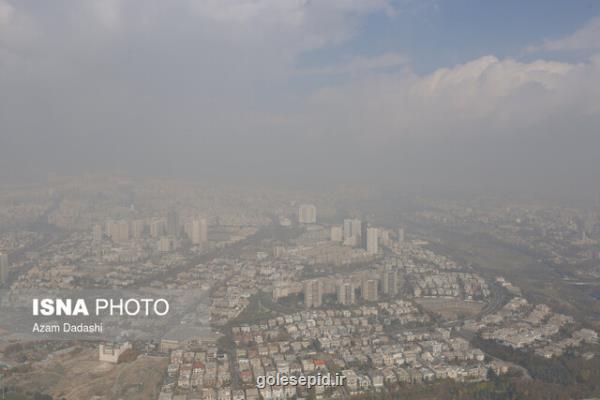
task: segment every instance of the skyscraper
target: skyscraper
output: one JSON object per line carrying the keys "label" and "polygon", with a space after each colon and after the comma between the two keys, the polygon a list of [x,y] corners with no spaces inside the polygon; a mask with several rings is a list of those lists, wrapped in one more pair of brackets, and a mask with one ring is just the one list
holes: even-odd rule
{"label": "skyscraper", "polygon": [[361,220],[357,219],[352,219],[351,221],[352,231],[352,235],[358,237],[361,235],[361,230],[362,224]]}
{"label": "skyscraper", "polygon": [[365,220],[360,224],[360,228],[361,248],[368,250],[367,246],[368,246],[367,242],[368,232],[368,224]]}
{"label": "skyscraper", "polygon": [[348,282],[341,282],[336,286],[337,301],[339,304],[346,305],[350,305],[355,303],[355,293],[353,284]]}
{"label": "skyscraper", "polygon": [[144,232],[145,226],[145,221],[140,219],[136,220],[134,220],[131,225],[131,233],[134,238],[141,238]]}
{"label": "skyscraper", "polygon": [[170,210],[167,214],[167,235],[175,237],[179,236],[180,225],[179,224],[179,217],[176,211],[174,210]]}
{"label": "skyscraper", "polygon": [[376,279],[366,279],[362,281],[361,292],[362,299],[370,302],[378,300],[378,283]]}
{"label": "skyscraper", "polygon": [[193,219],[189,221],[188,221],[183,224],[183,230],[185,234],[190,240],[191,242],[192,238],[193,234],[192,235],[193,225]]}
{"label": "skyscraper", "polygon": [[304,282],[304,303],[306,308],[319,307],[322,305],[322,298],[323,286],[322,281],[315,279]]}
{"label": "skyscraper", "polygon": [[306,224],[316,224],[316,206],[312,204],[302,204],[299,208],[299,215],[298,219],[299,223]]}
{"label": "skyscraper", "polygon": [[389,245],[389,232],[387,229],[383,229],[379,232],[381,244],[386,246]]}
{"label": "skyscraper", "polygon": [[367,229],[366,238],[366,249],[368,254],[375,255],[378,253],[378,229],[376,228],[369,228]]}
{"label": "skyscraper", "polygon": [[117,221],[109,220],[106,224],[106,233],[109,238],[114,242],[123,242],[129,240],[129,222],[126,220],[121,220]]}
{"label": "skyscraper", "polygon": [[346,239],[352,236],[352,227],[351,220],[349,219],[345,219],[343,225],[343,231],[344,239]]}
{"label": "skyscraper", "polygon": [[343,234],[342,227],[338,226],[334,226],[332,227],[331,228],[331,241],[337,242],[341,242],[343,239]]}
{"label": "skyscraper", "polygon": [[118,228],[117,226],[117,222],[113,220],[109,220],[106,222],[105,231],[106,235],[112,240],[114,240],[117,235]]}
{"label": "skyscraper", "polygon": [[159,239],[158,246],[158,248],[159,252],[166,253],[171,251],[172,249],[172,240],[169,236],[164,236]]}
{"label": "skyscraper", "polygon": [[398,231],[398,242],[400,243],[404,243],[405,237],[405,233],[404,228],[399,228]]}
{"label": "skyscraper", "polygon": [[344,222],[343,229],[344,239],[347,239],[353,236],[359,237],[361,234],[361,221],[357,219],[345,219]]}
{"label": "skyscraper", "polygon": [[129,222],[126,220],[120,220],[117,225],[117,238],[114,240],[118,242],[123,242],[128,241],[130,237]]}
{"label": "skyscraper", "polygon": [[102,242],[103,236],[103,229],[101,224],[96,224],[93,229],[93,242],[97,244]]}
{"label": "skyscraper", "polygon": [[191,233],[191,240],[194,245],[199,245],[208,242],[208,230],[207,221],[205,218],[195,217],[192,222]]}
{"label": "skyscraper", "polygon": [[9,274],[9,270],[8,255],[4,253],[0,253],[0,285],[4,285],[8,282]]}
{"label": "skyscraper", "polygon": [[391,266],[386,266],[382,273],[382,292],[387,295],[394,297],[398,294],[398,276],[397,269]]}
{"label": "skyscraper", "polygon": [[165,233],[165,223],[164,219],[159,219],[151,222],[150,227],[150,233],[151,237],[157,238],[161,236]]}

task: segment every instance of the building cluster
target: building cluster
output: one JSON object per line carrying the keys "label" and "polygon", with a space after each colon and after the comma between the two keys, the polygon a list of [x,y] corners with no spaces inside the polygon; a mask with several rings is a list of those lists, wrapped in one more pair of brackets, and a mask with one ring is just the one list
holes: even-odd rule
{"label": "building cluster", "polygon": [[[0,191],[0,226],[4,228],[12,228],[21,229],[30,225],[40,218],[52,203],[52,193],[39,187],[26,186],[28,187],[3,187]],[[0,238],[0,249],[10,250],[3,246]]]}
{"label": "building cluster", "polygon": [[93,243],[98,245],[102,244],[104,240],[109,240],[113,243],[125,243],[131,240],[147,239],[156,241],[155,242],[159,252],[169,252],[174,250],[182,239],[186,240],[194,246],[206,247],[209,243],[208,226],[208,219],[196,215],[190,218],[186,221],[181,221],[178,213],[174,210],[169,210],[165,217],[158,218],[152,217],[144,219],[132,219],[108,220],[104,225],[100,224],[95,224],[92,231]]}
{"label": "building cluster", "polygon": [[424,273],[430,271],[443,270],[448,271],[464,269],[454,261],[450,259],[442,254],[433,251],[427,247],[428,242],[415,240],[409,243],[405,242],[401,244],[393,241],[389,247],[395,259],[396,264],[405,268],[407,272],[416,273]]}
{"label": "building cluster", "polygon": [[[118,221],[127,219],[132,225],[135,220],[144,220],[147,225],[146,229],[151,230],[153,223],[157,228],[163,225],[168,234],[174,233],[173,217],[168,215],[173,211],[177,212],[181,229],[197,215],[218,216],[218,220],[212,220],[208,223],[226,226],[261,226],[270,223],[269,213],[281,209],[287,200],[281,194],[266,188],[235,186],[206,185],[155,180],[139,180],[135,181],[121,177],[91,176],[84,178],[78,178],[53,182],[50,186],[51,195],[45,202],[55,201],[55,206],[48,215],[48,222],[65,229],[90,230],[99,223],[105,228],[105,223],[110,220]],[[34,203],[33,198],[26,203]]]}
{"label": "building cluster", "polygon": [[231,390],[231,375],[229,361],[227,353],[219,352],[215,346],[208,346],[191,351],[175,350],[171,352],[165,380],[162,386],[158,400],[177,400],[210,399],[217,400],[222,399],[243,398],[258,399],[258,397],[247,396],[243,389],[240,393]]}
{"label": "building cluster", "polygon": [[[493,369],[498,373],[507,372],[507,366],[499,362],[486,362],[483,352],[471,346],[468,341],[451,335],[450,331],[442,328],[427,328],[405,329],[392,333],[388,328],[393,325],[417,325],[429,322],[428,316],[424,315],[410,302],[399,300],[392,302],[383,302],[373,306],[363,306],[350,310],[304,311],[271,319],[259,323],[232,327],[232,334],[236,347],[236,368],[244,387],[253,387],[257,377],[281,374],[307,375],[319,372],[324,373],[341,370],[347,381],[339,394],[342,398],[359,393],[386,388],[390,390],[400,384],[414,384],[441,379],[450,379],[458,381],[474,381],[486,379],[489,369]],[[292,398],[303,393],[293,388],[272,387],[259,390],[263,398]]]}
{"label": "building cluster", "polygon": [[[365,251],[368,256],[377,256],[380,251],[380,245],[389,245],[390,241],[390,230],[369,226],[368,222],[357,219],[345,219],[342,225],[333,225],[327,228],[316,224],[316,207],[311,204],[302,204],[299,208],[299,213],[298,222],[308,226],[307,233],[297,240],[297,244],[313,244],[313,242],[320,242],[327,241],[353,248],[359,248]],[[404,242],[404,231],[401,227],[398,232],[398,242]]]}
{"label": "building cluster", "polygon": [[[284,399],[324,394],[326,387],[255,386],[258,377],[342,372],[346,379],[345,386],[334,389],[337,398],[435,380],[474,381],[485,380],[490,369],[498,373],[507,372],[507,365],[490,359],[459,335],[463,328],[512,348],[532,350],[537,355],[549,358],[561,355],[570,348],[598,342],[598,334],[591,329],[576,329],[571,317],[554,312],[544,304],[529,304],[518,288],[499,276],[494,287],[470,267],[463,266],[436,252],[429,245],[401,227],[395,230],[373,225],[363,217],[338,220],[330,201],[318,197],[300,204],[279,193],[256,191],[242,197],[238,188],[213,189],[149,182],[137,187],[120,178],[109,185],[81,182],[60,185],[60,196],[38,193],[30,206],[18,208],[18,201],[10,200],[12,213],[27,210],[39,217],[39,205],[44,205],[48,222],[67,229],[49,239],[45,234],[0,234],[0,286],[11,280],[11,292],[6,301],[14,301],[30,289],[125,289],[168,296],[172,307],[169,319],[114,320],[105,329],[133,336],[144,333],[165,334],[160,352],[171,352],[159,399],[168,400]],[[548,259],[563,262],[581,262],[600,232],[597,216],[583,216],[566,210],[514,208],[475,210],[468,207],[435,204],[416,214],[417,221],[439,222],[455,227],[485,226],[496,239],[538,251]],[[443,322],[430,316],[434,307],[446,308],[446,299],[453,304],[480,302],[476,317]],[[227,335],[224,349],[212,344],[179,349],[194,333],[211,325]],[[132,347],[104,343],[99,349],[99,360],[115,364]],[[261,235],[285,229],[285,235]],[[29,246],[43,241],[32,254]],[[505,304],[506,293],[514,297]]]}
{"label": "building cluster", "polygon": [[333,225],[330,229],[330,241],[340,243],[345,246],[354,247],[358,247],[364,250],[370,255],[378,255],[380,242],[387,243],[389,240],[389,234],[387,230],[381,230],[375,227],[370,227],[366,221],[362,221],[358,219],[345,219],[342,225]]}
{"label": "building cluster", "polygon": [[570,348],[575,348],[585,344],[598,344],[598,335],[596,331],[589,329],[580,329],[572,332],[570,336],[535,349],[535,353],[540,356],[547,358],[558,357],[564,354],[565,351]]}
{"label": "building cluster", "polygon": [[24,231],[8,231],[6,232],[0,232],[0,250],[6,254],[22,251],[27,249],[36,243],[42,241],[45,236],[43,233]]}
{"label": "building cluster", "polygon": [[141,242],[133,241],[126,244],[114,244],[107,242],[99,246],[91,245],[92,238],[78,233],[73,233],[37,252],[35,259],[30,260],[28,272],[21,274],[13,284],[13,289],[42,288],[62,288],[71,289],[83,287],[128,287],[143,281],[147,281],[149,277],[157,276],[178,265],[185,264],[185,257],[180,254],[160,254],[148,245]]}
{"label": "building cluster", "polygon": [[595,331],[588,329],[570,329],[574,322],[572,317],[553,312],[546,304],[533,305],[521,297],[514,297],[501,309],[495,313],[486,316],[482,319],[477,328],[482,338],[496,341],[504,345],[517,349],[532,349],[536,354],[548,358],[562,355],[567,348],[579,346],[584,343],[597,343],[598,336]]}
{"label": "building cluster", "polygon": [[[361,302],[377,302],[381,297],[392,298],[397,296],[404,284],[404,279],[397,267],[389,265],[384,266],[376,265],[373,269],[360,270],[347,274],[337,274],[327,277],[320,277],[302,282],[304,306],[308,308],[320,307],[324,304],[323,300],[324,296],[331,296],[336,300],[328,305],[343,306],[349,306]],[[293,294],[288,291],[288,295]]]}
{"label": "building cluster", "polygon": [[411,277],[411,281],[413,292],[415,297],[455,297],[468,300],[483,300],[489,297],[490,291],[486,282],[482,277],[474,273],[462,272],[436,272],[431,274],[427,273],[421,274],[416,274]]}
{"label": "building cluster", "polygon": [[7,287],[10,283],[10,268],[19,268],[28,263],[37,256],[36,252],[28,250],[32,249],[48,240],[48,234],[25,231],[6,231],[0,233],[0,287]]}
{"label": "building cluster", "polygon": [[[180,237],[162,236],[156,241],[153,237],[144,234],[140,237],[130,236],[128,240],[121,240],[128,236],[128,221],[109,222],[112,240],[100,229],[95,228],[87,235],[76,232],[67,235],[59,241],[50,242],[46,247],[27,258],[27,269],[13,284],[13,289],[44,288],[55,288],[72,289],[82,287],[88,288],[117,287],[130,287],[142,284],[152,284],[152,277],[161,277],[178,268],[192,266],[194,257],[205,253],[207,249],[221,249],[244,240],[257,232],[258,227],[241,227],[229,228],[230,233],[220,238],[212,240],[204,247],[193,247],[194,235],[204,240],[206,236],[202,230],[193,234],[192,239],[183,239],[185,233]],[[202,227],[202,220],[195,221]]]}
{"label": "building cluster", "polygon": [[[323,296],[335,295],[337,305],[351,305],[358,301],[373,302],[382,297],[388,298],[397,296],[401,293],[406,296],[436,298],[453,298],[470,301],[484,301],[490,297],[490,289],[484,278],[472,272],[461,271],[457,268],[453,271],[448,271],[448,265],[435,263],[437,258],[429,258],[425,264],[414,259],[395,257],[386,257],[365,268],[346,273],[337,273],[329,276],[306,280],[302,284],[305,307],[320,307],[324,304]],[[297,294],[298,286],[292,283],[278,287],[277,294],[272,297],[276,300],[286,295]],[[440,266],[445,265],[445,269]]]}
{"label": "building cluster", "polygon": [[215,325],[222,325],[235,318],[242,312],[249,303],[249,298],[254,294],[258,292],[259,278],[259,269],[254,265],[238,262],[231,262],[228,266],[225,279],[222,281],[220,290],[216,291],[211,294],[211,304],[210,311],[211,323]]}
{"label": "building cluster", "polygon": [[260,291],[271,292],[274,299],[287,296],[301,292],[301,285],[297,282],[304,267],[299,263],[279,259],[258,257],[253,260],[229,259],[218,259],[206,265],[204,270],[214,279],[220,280],[214,283],[220,286],[219,290],[212,291],[210,313],[212,323],[219,326],[223,325],[235,318],[242,312],[249,303],[251,296],[256,294]]}

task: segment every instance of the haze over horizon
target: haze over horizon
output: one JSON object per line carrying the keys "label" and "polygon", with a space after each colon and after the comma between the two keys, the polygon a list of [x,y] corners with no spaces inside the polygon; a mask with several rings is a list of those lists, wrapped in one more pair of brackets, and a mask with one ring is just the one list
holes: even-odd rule
{"label": "haze over horizon", "polygon": [[135,175],[222,179],[257,179],[308,182],[371,182],[505,193],[524,191],[593,195],[598,192],[600,129],[600,3],[591,1],[572,2],[512,1],[497,3],[371,0],[335,0],[324,2],[301,0],[192,0],[133,2],[122,1],[52,2],[0,0],[0,182],[21,182],[55,173],[72,175],[83,172],[121,171]]}

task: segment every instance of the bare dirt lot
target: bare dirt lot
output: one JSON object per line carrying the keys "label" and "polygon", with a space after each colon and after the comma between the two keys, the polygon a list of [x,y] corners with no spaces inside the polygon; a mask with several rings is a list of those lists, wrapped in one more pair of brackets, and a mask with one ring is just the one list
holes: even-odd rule
{"label": "bare dirt lot", "polygon": [[428,311],[438,314],[447,320],[455,320],[461,318],[469,317],[478,314],[485,304],[480,302],[466,301],[457,299],[439,298],[421,298],[419,299],[415,299],[416,302]]}
{"label": "bare dirt lot", "polygon": [[162,380],[168,360],[164,358],[141,356],[132,362],[115,365],[98,361],[98,355],[97,350],[88,348],[82,349],[73,348],[73,351],[67,351],[41,362],[33,364],[31,370],[13,375],[6,383],[11,386],[21,388],[28,391],[36,391],[49,394],[56,398],[63,398],[67,400],[76,400],[87,399],[93,396],[103,396],[107,399],[147,400],[158,396],[158,388]]}

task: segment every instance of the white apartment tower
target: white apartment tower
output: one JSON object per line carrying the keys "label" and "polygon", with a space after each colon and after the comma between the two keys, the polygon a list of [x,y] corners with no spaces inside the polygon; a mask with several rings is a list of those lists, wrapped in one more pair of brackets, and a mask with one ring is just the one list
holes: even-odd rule
{"label": "white apartment tower", "polygon": [[355,293],[353,284],[348,282],[341,282],[336,286],[337,301],[339,304],[346,305],[350,305],[355,303]]}
{"label": "white apartment tower", "polygon": [[322,300],[323,286],[322,281],[315,279],[304,282],[304,303],[306,308],[320,307],[322,304]]}
{"label": "white apartment tower", "polygon": [[345,239],[350,238],[352,235],[352,220],[348,219],[346,219],[344,220],[343,229],[343,234]]}
{"label": "white apartment tower", "polygon": [[159,252],[166,253],[171,251],[172,249],[172,241],[170,237],[164,236],[159,239],[158,246],[158,248]]}
{"label": "white apartment tower", "polygon": [[145,227],[145,221],[140,219],[136,220],[134,220],[131,225],[131,233],[134,238],[141,238],[143,235]]}
{"label": "white apartment tower", "polygon": [[0,253],[0,285],[6,284],[8,282],[9,274],[9,270],[8,255],[4,253]]}
{"label": "white apartment tower", "polygon": [[112,239],[118,242],[121,242],[128,241],[130,237],[130,231],[129,222],[126,220],[120,220],[117,224],[117,237]]}
{"label": "white apartment tower", "polygon": [[382,276],[382,292],[387,295],[394,297],[398,294],[398,273],[396,268],[390,266],[386,266],[383,271]]}
{"label": "white apartment tower", "polygon": [[129,222],[126,220],[121,220],[117,221],[109,220],[106,224],[106,233],[109,238],[114,242],[123,242],[129,240]]}
{"label": "white apartment tower", "polygon": [[361,293],[363,300],[371,302],[378,300],[378,281],[375,279],[367,279],[362,282]]}
{"label": "white apartment tower", "polygon": [[378,229],[376,228],[368,228],[367,231],[367,238],[366,242],[367,244],[366,249],[368,254],[372,255],[376,255],[378,252]]}
{"label": "white apartment tower", "polygon": [[317,219],[316,212],[316,206],[312,204],[302,204],[299,208],[299,216],[298,221],[302,224],[315,224]]}
{"label": "white apartment tower", "polygon": [[399,228],[398,231],[398,242],[400,243],[404,243],[405,237],[405,233],[404,228]]}
{"label": "white apartment tower", "polygon": [[208,242],[208,229],[207,220],[204,218],[197,217],[192,220],[191,235],[191,240],[194,245],[199,245]]}
{"label": "white apartment tower", "polygon": [[150,233],[151,237],[158,238],[163,235],[164,235],[165,231],[165,223],[164,219],[158,219],[153,221],[152,221],[150,225]]}
{"label": "white apartment tower", "polygon": [[334,226],[332,227],[331,228],[331,241],[338,242],[342,242],[343,238],[343,232],[342,227],[338,226]]}
{"label": "white apartment tower", "polygon": [[344,222],[344,239],[347,239],[354,236],[355,237],[360,237],[361,235],[361,227],[362,225],[361,220],[357,219],[345,219]]}
{"label": "white apartment tower", "polygon": [[96,224],[93,229],[93,242],[97,244],[97,243],[101,243],[103,238],[103,228],[101,224]]}

